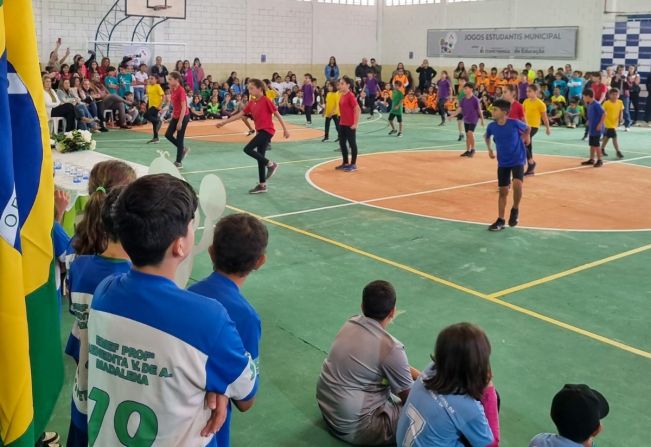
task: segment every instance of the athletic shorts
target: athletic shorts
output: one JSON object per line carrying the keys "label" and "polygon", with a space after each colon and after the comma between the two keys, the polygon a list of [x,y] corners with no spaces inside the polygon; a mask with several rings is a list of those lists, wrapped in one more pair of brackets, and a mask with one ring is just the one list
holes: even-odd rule
{"label": "athletic shorts", "polygon": [[464,114],[460,113],[456,116],[457,120],[458,121],[462,121],[463,119],[463,115]]}
{"label": "athletic shorts", "polygon": [[617,137],[617,133],[615,128],[607,128],[605,132],[605,137],[610,138],[616,139]]}
{"label": "athletic shorts", "polygon": [[402,123],[402,114],[396,114],[390,113],[388,119],[390,121],[391,121],[395,118],[397,119],[398,123]]}
{"label": "athletic shorts", "polygon": [[589,138],[589,146],[592,147],[599,147],[600,145],[600,135],[590,135]]}
{"label": "athletic shorts", "polygon": [[476,128],[477,123],[464,123],[464,129],[466,133],[469,132],[474,132]]}
{"label": "athletic shorts", "polygon": [[498,176],[498,187],[508,187],[511,183],[511,178],[516,179],[523,181],[524,179],[524,164],[519,166],[509,167],[499,167],[497,172]]}

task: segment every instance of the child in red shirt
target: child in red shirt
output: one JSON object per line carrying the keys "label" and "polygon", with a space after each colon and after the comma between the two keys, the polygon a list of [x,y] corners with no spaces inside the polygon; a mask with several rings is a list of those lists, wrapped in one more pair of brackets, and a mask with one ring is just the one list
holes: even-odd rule
{"label": "child in red shirt", "polygon": [[258,161],[259,183],[248,193],[255,194],[267,192],[266,181],[274,175],[278,168],[278,164],[264,157],[272,137],[275,133],[275,128],[272,119],[274,115],[283,128],[283,134],[285,138],[289,138],[290,134],[281,116],[273,102],[266,96],[264,84],[260,79],[250,79],[248,85],[248,91],[251,97],[244,109],[215,125],[219,128],[230,122],[242,119],[245,116],[251,116],[254,122],[257,133],[245,147],[244,152]]}
{"label": "child in red shirt", "polygon": [[511,105],[507,118],[518,120],[524,122],[525,120],[524,107],[517,99],[519,92],[518,86],[514,85],[508,85],[504,91],[504,99],[508,101]]}
{"label": "child in red shirt", "polygon": [[[181,75],[177,72],[173,72],[169,74],[169,84],[171,91],[171,101],[173,109],[172,119],[169,123],[165,136],[177,149],[176,161],[174,163],[178,168],[182,168],[182,161],[188,150],[184,145],[184,137],[189,120],[189,109],[186,94],[181,81]],[[173,136],[176,131],[176,137]]]}
{"label": "child in red shirt", "polygon": [[[352,91],[354,85],[352,80],[345,75],[339,81],[338,85],[341,96],[339,104],[340,113],[339,130],[339,138],[340,148],[342,153],[343,163],[334,169],[352,172],[357,170],[356,164],[358,152],[356,140],[356,130],[361,113],[360,107]],[[347,143],[350,147],[351,155],[350,164],[349,161]]]}

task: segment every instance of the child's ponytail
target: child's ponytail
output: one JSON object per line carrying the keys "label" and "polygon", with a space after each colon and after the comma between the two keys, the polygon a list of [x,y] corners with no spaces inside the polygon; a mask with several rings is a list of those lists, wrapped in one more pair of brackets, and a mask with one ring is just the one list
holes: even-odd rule
{"label": "child's ponytail", "polygon": [[132,167],[119,160],[108,160],[96,164],[91,171],[89,179],[89,199],[86,205],[83,218],[76,227],[73,245],[76,254],[83,255],[90,255],[102,253],[106,249],[108,241],[102,220],[102,211],[107,195],[117,186],[129,184],[136,179],[136,173]]}

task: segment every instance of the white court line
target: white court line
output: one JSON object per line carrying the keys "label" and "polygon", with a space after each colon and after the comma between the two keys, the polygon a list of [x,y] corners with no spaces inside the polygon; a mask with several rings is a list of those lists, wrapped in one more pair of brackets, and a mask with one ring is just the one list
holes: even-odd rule
{"label": "white court line", "polygon": [[[324,162],[314,166],[306,172],[305,179],[311,186],[327,195],[338,198],[346,202],[341,204],[325,207],[311,209],[275,215],[274,217],[280,217],[307,213],[324,209],[331,209],[354,205],[360,205],[374,208],[386,211],[396,212],[409,215],[452,222],[465,223],[485,226],[487,222],[480,222],[465,220],[445,218],[383,207],[372,203],[397,197],[387,197],[371,199],[363,201],[355,201],[340,195],[335,194],[318,186],[311,180],[310,175],[313,170],[328,162]],[[533,230],[564,232],[599,232],[608,233],[631,232],[650,232],[651,228],[643,229],[623,229],[619,230],[603,229],[572,229],[552,228],[519,226],[518,228]],[[555,173],[591,168],[591,166],[580,166],[573,168],[568,168],[544,172],[535,175],[538,176]],[[632,161],[651,158],[651,155],[625,160],[614,161],[605,163],[604,166],[611,164],[626,164],[626,161]],[[496,182],[496,180],[475,183],[474,184],[460,185],[456,187],[442,188],[440,190],[454,189],[460,187],[467,187]],[[437,192],[437,190],[429,190],[431,191],[411,193],[398,196],[401,197]],[[565,156],[565,157],[580,159],[580,157]],[[647,167],[639,165],[630,165],[638,167]],[[364,154],[367,155],[377,155],[375,154]],[[432,152],[437,152],[437,150],[432,150]]]}
{"label": "white court line", "polygon": [[[359,154],[360,157],[365,156],[383,153],[410,152],[421,152],[419,151],[428,152],[426,150],[447,148],[451,145],[434,146],[427,146],[388,151],[380,151],[370,152],[363,154]],[[185,172],[182,174],[192,174],[216,172],[253,168],[257,168],[257,165],[245,165],[243,166],[225,168],[220,168],[205,170],[191,171]],[[326,157],[307,159],[303,159],[280,162],[278,162],[279,165],[300,163],[314,161],[331,161],[339,158],[339,156],[334,156],[330,157]],[[446,151],[457,152],[457,149],[449,149],[440,151]]]}

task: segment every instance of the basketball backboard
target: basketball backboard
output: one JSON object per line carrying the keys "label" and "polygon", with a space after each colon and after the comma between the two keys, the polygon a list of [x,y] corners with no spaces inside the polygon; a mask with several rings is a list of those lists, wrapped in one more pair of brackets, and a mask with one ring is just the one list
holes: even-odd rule
{"label": "basketball backboard", "polygon": [[186,19],[186,0],[125,0],[126,8],[125,6],[127,16],[134,16],[155,17],[179,19]]}

